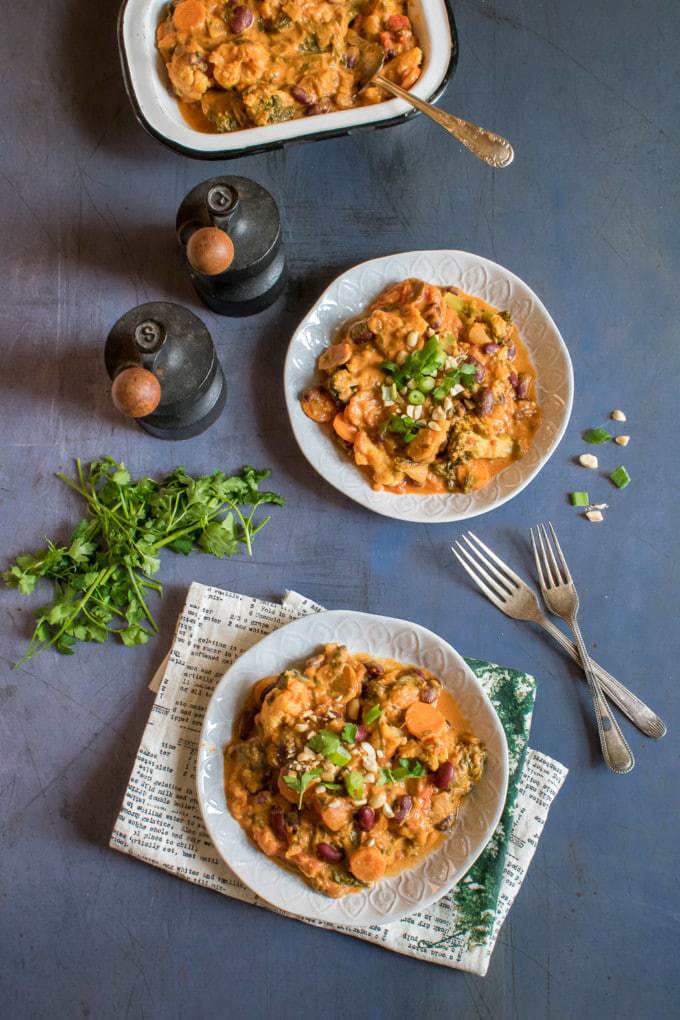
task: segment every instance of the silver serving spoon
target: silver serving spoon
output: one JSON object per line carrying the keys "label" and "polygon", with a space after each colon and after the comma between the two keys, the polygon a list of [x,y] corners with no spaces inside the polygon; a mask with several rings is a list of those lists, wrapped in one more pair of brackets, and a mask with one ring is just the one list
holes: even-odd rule
{"label": "silver serving spoon", "polygon": [[507,167],[514,159],[514,151],[509,141],[496,134],[446,112],[416,97],[385,77],[381,72],[385,61],[385,51],[381,46],[368,42],[359,36],[353,34],[352,42],[359,50],[357,91],[360,92],[370,84],[377,85],[394,95],[405,100],[445,129],[481,160],[496,168]]}

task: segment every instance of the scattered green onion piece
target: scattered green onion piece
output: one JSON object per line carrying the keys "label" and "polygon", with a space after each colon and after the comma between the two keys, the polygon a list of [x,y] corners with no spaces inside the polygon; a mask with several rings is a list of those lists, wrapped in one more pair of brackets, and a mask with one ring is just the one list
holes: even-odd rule
{"label": "scattered green onion piece", "polygon": [[381,386],[382,397],[383,403],[388,406],[394,403],[392,396],[392,386],[386,385]]}
{"label": "scattered green onion piece", "polygon": [[583,434],[583,439],[587,442],[594,445],[600,445],[609,441],[613,438],[611,435],[605,428],[597,427],[599,428],[588,429]]}
{"label": "scattered green onion piece", "polygon": [[446,353],[440,350],[433,357],[434,364],[436,364],[439,368],[443,367],[446,361]]}
{"label": "scattered green onion piece", "polygon": [[631,483],[631,478],[628,472],[624,466],[618,466],[609,476],[610,480],[620,489],[627,487]]}
{"label": "scattered green onion piece", "polygon": [[570,493],[570,497],[571,505],[580,507],[584,507],[590,504],[588,492],[578,491]]}
{"label": "scattered green onion piece", "polygon": [[352,799],[357,800],[362,799],[364,791],[363,777],[362,773],[355,771],[351,771],[344,776],[345,786],[348,794]]}
{"label": "scattered green onion piece", "polygon": [[398,366],[395,362],[389,361],[384,361],[380,366],[382,370],[391,374],[395,374],[398,370]]}
{"label": "scattered green onion piece", "polygon": [[422,376],[418,381],[418,386],[420,390],[424,393],[428,393],[432,391],[435,387],[435,381],[432,377],[428,376]]}
{"label": "scattered green onion piece", "polygon": [[382,710],[379,705],[375,705],[363,714],[363,721],[365,725],[370,725],[378,720],[382,713]]}
{"label": "scattered green onion piece", "polygon": [[425,400],[425,395],[420,389],[414,388],[409,392],[408,397],[409,403],[415,406],[423,404]]}

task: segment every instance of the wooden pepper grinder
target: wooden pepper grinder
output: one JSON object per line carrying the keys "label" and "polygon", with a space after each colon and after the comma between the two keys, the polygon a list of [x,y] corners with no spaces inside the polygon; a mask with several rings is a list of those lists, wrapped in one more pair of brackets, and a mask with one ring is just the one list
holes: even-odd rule
{"label": "wooden pepper grinder", "polygon": [[112,400],[122,413],[134,418],[145,431],[160,438],[173,440],[189,438],[202,432],[218,418],[226,401],[226,382],[209,332],[201,320],[186,308],[169,302],[151,302],[133,308],[120,318],[112,328],[105,345],[105,365],[112,382]]}
{"label": "wooden pepper grinder", "polygon": [[275,301],[282,291],[285,283],[285,255],[282,245],[280,215],[275,201],[266,189],[249,179],[237,176],[220,176],[202,182],[186,196],[179,209],[176,223],[177,237],[184,254],[191,279],[199,297],[209,308],[221,315],[246,316],[263,310]]}

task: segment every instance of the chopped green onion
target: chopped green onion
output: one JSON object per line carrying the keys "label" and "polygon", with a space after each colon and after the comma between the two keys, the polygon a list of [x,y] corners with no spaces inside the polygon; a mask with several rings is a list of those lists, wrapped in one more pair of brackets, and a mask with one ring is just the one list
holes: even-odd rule
{"label": "chopped green onion", "polygon": [[365,725],[370,725],[379,719],[382,713],[382,710],[379,705],[375,705],[363,714],[363,721]]}
{"label": "chopped green onion", "polygon": [[613,438],[611,435],[606,429],[598,427],[599,428],[588,429],[583,433],[583,437],[586,442],[596,445],[600,445],[609,441]]}
{"label": "chopped green onion", "polygon": [[587,506],[590,504],[588,492],[578,491],[570,493],[570,497],[571,505],[580,507]]}
{"label": "chopped green onion", "polygon": [[346,743],[355,743],[358,726],[352,723],[348,723],[343,726],[341,733],[341,739]]}
{"label": "chopped green onion", "polygon": [[398,370],[398,366],[395,362],[389,361],[384,361],[380,366],[382,370],[391,374],[395,374]]}
{"label": "chopped green onion", "polygon": [[618,466],[609,476],[610,480],[620,489],[624,488],[631,482],[631,478],[628,472],[624,466]]}
{"label": "chopped green onion", "polygon": [[423,392],[416,388],[415,388],[410,391],[408,395],[408,399],[409,403],[415,406],[423,404],[425,400],[425,396]]}
{"label": "chopped green onion", "polygon": [[418,388],[424,393],[428,393],[432,391],[435,387],[435,381],[432,377],[428,376],[423,376],[418,381]]}
{"label": "chopped green onion", "polygon": [[344,776],[345,786],[348,794],[352,799],[357,800],[362,799],[364,791],[363,777],[362,773],[355,771],[351,771]]}
{"label": "chopped green onion", "polygon": [[436,366],[440,368],[445,364],[446,360],[446,353],[440,350],[433,356],[433,361]]}
{"label": "chopped green onion", "polygon": [[382,399],[385,406],[390,406],[395,402],[392,397],[392,386],[388,385],[383,385],[381,388],[382,395]]}
{"label": "chopped green onion", "polygon": [[439,386],[434,389],[432,396],[434,400],[440,402],[444,400],[447,395],[447,390],[443,387]]}

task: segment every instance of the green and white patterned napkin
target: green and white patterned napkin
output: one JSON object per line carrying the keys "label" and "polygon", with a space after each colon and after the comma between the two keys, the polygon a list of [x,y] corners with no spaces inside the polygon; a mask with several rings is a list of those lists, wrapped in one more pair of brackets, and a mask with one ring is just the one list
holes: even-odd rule
{"label": "green and white patterned napkin", "polygon": [[[216,683],[237,657],[266,634],[296,618],[322,610],[318,605],[291,591],[280,605],[196,584],[191,585],[171,650],[150,685],[157,693],[110,843],[112,847],[196,883],[241,900],[273,910],[240,882],[216,853],[202,822],[195,790],[196,752],[204,713]],[[433,906],[390,924],[358,928],[307,922],[334,929],[403,954],[484,975],[501,926],[522,883],[547,818],[548,811],[568,772],[561,764],[527,747],[536,690],[535,680],[527,674],[474,659],[467,660],[498,712],[506,733],[510,759],[508,796],[500,823],[487,847],[461,882]]]}

